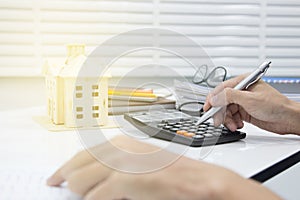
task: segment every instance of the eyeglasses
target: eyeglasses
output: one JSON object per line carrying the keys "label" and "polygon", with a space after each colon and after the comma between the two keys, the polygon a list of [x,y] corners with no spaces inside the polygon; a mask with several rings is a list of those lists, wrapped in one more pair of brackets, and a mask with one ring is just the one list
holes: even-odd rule
{"label": "eyeglasses", "polygon": [[200,84],[205,83],[210,87],[215,87],[225,80],[227,75],[227,70],[222,66],[215,67],[209,74],[208,71],[208,67],[207,65],[204,65],[200,66],[194,75],[192,81],[195,84]]}
{"label": "eyeglasses", "polygon": [[[215,87],[225,80],[227,75],[227,71],[225,67],[221,66],[215,67],[212,71],[208,73],[208,67],[207,65],[203,65],[198,68],[198,69],[194,75],[192,81],[195,84],[201,84],[205,83],[210,87]],[[204,102],[198,101],[195,98],[195,101],[190,101],[183,103],[178,106],[178,110],[188,114],[192,116],[202,116],[204,113],[203,108]]]}
{"label": "eyeglasses", "polygon": [[203,108],[204,102],[196,101],[192,101],[190,102],[186,102],[179,105],[178,108],[179,111],[183,112],[192,116],[202,116],[204,113]]}

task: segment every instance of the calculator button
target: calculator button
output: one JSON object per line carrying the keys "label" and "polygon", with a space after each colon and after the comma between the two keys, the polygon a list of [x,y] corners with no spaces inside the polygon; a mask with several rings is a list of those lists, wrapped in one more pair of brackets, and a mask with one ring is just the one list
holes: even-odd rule
{"label": "calculator button", "polygon": [[185,134],[184,132],[184,136],[188,137],[192,137],[195,136],[195,133],[186,132]]}
{"label": "calculator button", "polygon": [[206,137],[213,137],[215,135],[208,133],[202,134]]}
{"label": "calculator button", "polygon": [[176,124],[172,127],[180,128],[184,125],[178,124]]}
{"label": "calculator button", "polygon": [[184,130],[177,130],[176,133],[180,135],[183,135],[189,132],[186,131]]}
{"label": "calculator button", "polygon": [[202,135],[194,135],[193,138],[196,139],[203,139],[205,137]]}
{"label": "calculator button", "polygon": [[223,135],[227,135],[233,133],[227,130],[223,130],[222,133]]}
{"label": "calculator button", "polygon": [[198,135],[202,135],[206,133],[203,131],[197,131],[196,134]]}
{"label": "calculator button", "polygon": [[170,131],[177,132],[179,129],[180,128],[171,128]]}
{"label": "calculator button", "polygon": [[209,130],[214,130],[215,128],[210,126],[206,128]]}
{"label": "calculator button", "polygon": [[198,128],[198,131],[206,131],[206,128]]}
{"label": "calculator button", "polygon": [[187,123],[182,124],[185,126],[191,126],[191,124]]}
{"label": "calculator button", "polygon": [[162,128],[168,130],[172,128],[172,126],[165,126]]}
{"label": "calculator button", "polygon": [[196,132],[198,130],[194,129],[189,129],[188,132]]}

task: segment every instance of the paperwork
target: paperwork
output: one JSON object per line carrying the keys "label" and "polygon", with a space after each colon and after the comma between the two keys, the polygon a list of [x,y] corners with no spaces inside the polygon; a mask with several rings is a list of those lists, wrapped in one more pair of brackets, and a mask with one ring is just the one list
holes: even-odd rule
{"label": "paperwork", "polygon": [[200,101],[201,102],[205,102],[206,98],[206,97],[211,90],[213,90],[214,89],[206,86],[194,84],[186,81],[182,82],[184,81],[175,80],[174,83],[175,96],[176,100],[176,104],[179,105],[183,103],[190,102]]}

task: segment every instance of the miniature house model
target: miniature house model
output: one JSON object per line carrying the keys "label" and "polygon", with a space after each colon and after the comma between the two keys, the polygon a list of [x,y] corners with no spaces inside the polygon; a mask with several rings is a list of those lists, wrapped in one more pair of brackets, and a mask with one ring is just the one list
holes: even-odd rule
{"label": "miniature house model", "polygon": [[85,45],[80,45],[67,45],[68,55],[64,64],[60,66],[51,66],[46,63],[45,73],[47,92],[47,108],[49,117],[54,124],[61,125],[63,124],[67,127],[87,127],[103,125],[107,124],[108,116],[108,76],[98,77],[92,73],[83,75],[79,73],[86,60],[85,51]]}

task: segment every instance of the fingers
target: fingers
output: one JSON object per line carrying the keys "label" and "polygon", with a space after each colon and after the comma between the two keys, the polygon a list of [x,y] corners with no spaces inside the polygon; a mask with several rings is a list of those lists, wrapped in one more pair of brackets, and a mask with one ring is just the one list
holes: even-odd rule
{"label": "fingers", "polygon": [[209,99],[210,106],[211,105],[215,107],[224,106],[226,106],[230,104],[237,104],[243,106],[241,107],[247,106],[247,103],[248,101],[251,97],[251,93],[248,91],[242,91],[230,88],[225,88],[223,91]]}
{"label": "fingers", "polygon": [[208,111],[211,106],[210,101],[210,100],[212,97],[212,93],[209,93],[206,98],[206,100],[203,106],[203,110],[204,112]]}
{"label": "fingers", "polygon": [[241,107],[236,104],[231,104],[228,106],[228,110],[231,114],[232,118],[237,126],[238,129],[243,127],[244,125],[243,120],[241,116],[241,111],[243,111]]}
{"label": "fingers", "polygon": [[[131,199],[127,196],[129,192],[124,189],[126,185],[122,185],[118,184],[118,181],[115,181],[114,173],[109,179],[108,179],[104,182],[95,186],[94,188],[87,193],[84,199],[87,200],[99,200],[97,199],[106,200],[111,200],[115,199],[118,200],[127,199]],[[121,180],[120,180],[121,182],[123,181]]]}
{"label": "fingers", "polygon": [[237,126],[237,129],[239,129],[243,127],[244,125],[243,121],[242,121],[240,113],[239,112],[233,115],[233,119],[235,122]]}
{"label": "fingers", "polygon": [[227,80],[222,83],[222,87],[225,88],[229,87],[232,88],[233,88],[244,79],[245,79],[246,76],[250,74],[244,74],[239,76],[238,76],[231,79]]}
{"label": "fingers", "polygon": [[110,175],[113,171],[109,168],[104,166],[99,162],[95,162],[90,164],[76,170],[70,174],[67,178],[68,186],[70,190],[82,196],[83,196],[95,186],[95,185],[100,184],[106,180]]}
{"label": "fingers", "polygon": [[68,174],[76,169],[81,167],[85,165],[90,163],[95,160],[87,151],[82,151],[76,155],[59,169],[47,180],[47,184],[50,186],[58,186],[64,182]]}
{"label": "fingers", "polygon": [[244,124],[241,117],[240,110],[239,106],[235,104],[231,104],[226,108],[227,107],[222,108],[222,110],[215,114],[214,119],[214,125],[217,126],[221,125],[223,123],[228,129],[232,131],[236,131],[238,129],[243,127],[244,125]]}
{"label": "fingers", "polygon": [[121,199],[123,198],[114,198],[114,196],[111,190],[113,186],[110,185],[109,182],[105,182],[105,183],[98,185],[91,191],[86,195],[84,199],[87,200],[97,200],[99,199],[104,200]]}
{"label": "fingers", "polygon": [[234,78],[228,80],[222,83],[216,87],[213,91],[208,94],[206,101],[203,107],[203,109],[205,112],[212,106],[210,101],[211,101],[212,98],[223,91],[224,91],[225,88],[233,88],[247,76],[247,74],[243,74],[245,75],[238,76]]}
{"label": "fingers", "polygon": [[217,127],[221,125],[224,121],[226,113],[226,107],[223,107],[220,111],[215,114],[213,118],[214,126]]}

